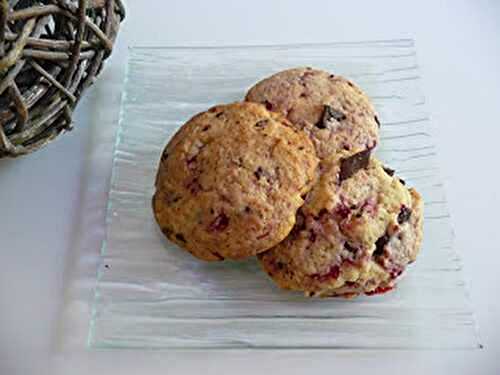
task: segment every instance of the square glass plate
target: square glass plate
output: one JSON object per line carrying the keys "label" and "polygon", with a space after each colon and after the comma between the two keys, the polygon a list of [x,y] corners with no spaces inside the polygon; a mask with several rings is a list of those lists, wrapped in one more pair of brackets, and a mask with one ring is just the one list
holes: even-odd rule
{"label": "square glass plate", "polygon": [[[441,178],[435,163],[435,152],[424,97],[419,89],[419,74],[413,40],[388,41],[276,46],[205,48],[134,48],[130,50],[126,87],[123,97],[120,126],[115,150],[107,219],[107,238],[103,245],[88,345],[95,348],[168,348],[189,349],[344,348],[389,349],[478,348],[478,340],[473,313],[468,303],[459,260],[452,246],[453,235]],[[336,299],[310,300],[298,294],[279,290],[260,269],[254,258],[243,262],[203,263],[164,240],[152,216],[151,199],[157,163],[164,146],[177,129],[193,115],[215,104],[241,100],[248,88],[260,79],[282,69],[305,65],[318,67],[353,79],[369,94],[381,116],[381,143],[377,151],[378,156],[421,192],[425,200],[425,236],[420,258],[409,269],[396,291],[385,295],[348,300]]]}

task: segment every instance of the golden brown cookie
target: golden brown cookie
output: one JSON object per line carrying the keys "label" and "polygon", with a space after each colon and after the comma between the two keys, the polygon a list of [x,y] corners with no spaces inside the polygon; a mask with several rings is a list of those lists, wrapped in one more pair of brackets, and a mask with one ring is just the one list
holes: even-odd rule
{"label": "golden brown cookie", "polygon": [[338,296],[351,297],[362,293],[370,295],[382,293],[391,290],[407,265],[416,259],[422,238],[423,203],[419,195],[414,189],[406,188],[403,181],[393,175],[393,171],[384,167],[374,158],[369,159],[369,151],[351,156],[340,155],[323,161],[321,178],[308,195],[304,206],[299,210],[297,222],[290,235],[281,244],[258,256],[263,268],[280,287],[304,292],[309,296]]}
{"label": "golden brown cookie", "polygon": [[164,234],[172,241],[198,258],[209,261],[244,258],[264,251],[276,245],[286,237],[295,224],[296,212],[303,203],[303,196],[312,188],[318,162],[313,145],[304,133],[296,130],[282,115],[268,111],[263,105],[252,103],[235,103],[214,107],[193,117],[176,134],[163,151],[156,182],[156,192],[153,198],[153,208],[156,219]]}
{"label": "golden brown cookie", "polygon": [[308,133],[314,144],[320,159],[324,159],[335,153],[343,150],[351,154],[367,149],[371,149],[375,147],[378,141],[380,123],[375,110],[368,97],[356,86],[350,81],[340,76],[334,75],[324,71],[310,68],[295,68],[280,72],[259,82],[249,90],[246,96],[246,101],[262,103],[270,110],[279,112],[285,115],[297,128],[302,129]]}

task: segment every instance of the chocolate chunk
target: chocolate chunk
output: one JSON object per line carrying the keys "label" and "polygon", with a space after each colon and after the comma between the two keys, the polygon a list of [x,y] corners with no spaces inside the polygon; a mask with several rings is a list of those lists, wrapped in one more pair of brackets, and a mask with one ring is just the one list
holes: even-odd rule
{"label": "chocolate chunk", "polygon": [[258,167],[256,171],[254,172],[254,176],[258,179],[256,180],[260,180],[260,179],[262,176],[264,172],[262,168],[260,167]]}
{"label": "chocolate chunk", "polygon": [[168,204],[166,205],[171,205],[176,203],[180,201],[182,197],[174,194],[168,194],[166,197],[165,202]]}
{"label": "chocolate chunk", "polygon": [[412,211],[411,209],[404,205],[402,205],[400,211],[398,215],[397,220],[399,224],[402,224],[406,222],[410,219]]}
{"label": "chocolate chunk", "polygon": [[220,255],[217,251],[211,251],[210,253],[214,256],[219,260],[221,260],[221,261],[225,259],[224,257]]}
{"label": "chocolate chunk", "polygon": [[315,126],[321,129],[325,129],[326,128],[328,123],[332,121],[332,119],[334,119],[338,121],[342,121],[346,119],[346,118],[345,114],[335,109],[328,105],[324,105],[324,111],[321,119],[320,120]]}
{"label": "chocolate chunk", "polygon": [[322,208],[319,212],[317,217],[314,218],[317,220],[319,220],[325,216],[329,214],[329,212],[326,208]]}
{"label": "chocolate chunk", "polygon": [[250,213],[251,212],[251,208],[248,206],[247,205],[244,209],[245,214],[246,213]]}
{"label": "chocolate chunk", "polygon": [[271,110],[269,111],[273,110],[273,104],[267,100],[266,101],[265,99],[264,104],[267,110]]}
{"label": "chocolate chunk", "polygon": [[404,180],[400,178],[399,177],[399,182],[400,180],[401,184],[406,185],[406,184],[405,180]]}
{"label": "chocolate chunk", "polygon": [[278,270],[282,270],[284,267],[285,266],[284,263],[283,263],[279,261],[276,263],[276,267]]}
{"label": "chocolate chunk", "polygon": [[380,129],[380,127],[381,125],[377,116],[375,114],[374,119]]}
{"label": "chocolate chunk", "polygon": [[223,110],[222,112],[219,112],[218,115],[217,113],[215,117],[218,118],[219,118],[224,114]]}
{"label": "chocolate chunk", "polygon": [[376,241],[375,246],[376,244],[376,249],[373,254],[373,256],[377,257],[378,256],[382,256],[384,253],[384,249],[390,239],[390,236],[386,233]]}
{"label": "chocolate chunk", "polygon": [[329,78],[333,78],[336,76],[334,74],[330,74],[329,77]]}
{"label": "chocolate chunk", "polygon": [[348,251],[355,254],[356,253],[357,253],[359,249],[351,245],[347,242],[344,243],[344,248]]}
{"label": "chocolate chunk", "polygon": [[160,228],[162,232],[165,236],[170,237],[172,235],[173,231],[169,228],[165,227],[162,227]]}
{"label": "chocolate chunk", "polygon": [[392,169],[387,167],[383,167],[383,169],[388,175],[392,177],[395,173],[395,170]]}
{"label": "chocolate chunk", "polygon": [[182,234],[178,233],[175,236],[175,237],[178,241],[186,243],[187,242],[185,238]]}
{"label": "chocolate chunk", "polygon": [[267,120],[262,120],[258,121],[255,125],[255,127],[259,128],[263,128],[264,127],[268,124],[268,120],[266,119]]}
{"label": "chocolate chunk", "polygon": [[340,172],[339,176],[340,182],[353,176],[357,172],[361,169],[367,168],[370,159],[371,149],[367,149],[347,158],[343,159],[342,158]]}
{"label": "chocolate chunk", "polygon": [[317,123],[316,122],[315,126],[320,129],[325,129],[327,127],[325,123],[324,123],[322,119]]}
{"label": "chocolate chunk", "polygon": [[220,213],[210,225],[209,228],[212,231],[223,231],[228,227],[229,223],[229,218],[224,214],[226,213]]}
{"label": "chocolate chunk", "polygon": [[210,125],[207,125],[202,128],[202,132],[204,132],[210,129]]}
{"label": "chocolate chunk", "polygon": [[338,121],[342,121],[346,119],[346,115],[343,113],[339,111],[332,108],[331,106],[325,105],[325,107],[324,116],[327,121],[330,121],[332,118]]}
{"label": "chocolate chunk", "polygon": [[236,160],[232,160],[233,163],[239,168],[243,167],[244,161],[242,160],[244,159],[240,157]]}
{"label": "chocolate chunk", "polygon": [[260,166],[255,170],[254,174],[255,178],[259,181],[264,177],[268,184],[272,184],[275,180],[277,177],[279,180],[279,172],[280,174],[279,167],[275,168],[274,174],[272,174],[265,170],[261,167]]}
{"label": "chocolate chunk", "polygon": [[404,269],[402,268],[395,268],[397,269],[393,269],[390,273],[390,277],[393,279],[395,279],[401,275],[404,271]]}

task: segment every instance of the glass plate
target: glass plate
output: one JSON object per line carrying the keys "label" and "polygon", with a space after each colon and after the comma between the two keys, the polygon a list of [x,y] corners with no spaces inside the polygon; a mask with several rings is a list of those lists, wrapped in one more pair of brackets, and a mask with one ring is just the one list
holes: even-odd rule
{"label": "glass plate", "polygon": [[[476,325],[466,296],[460,261],[452,246],[453,235],[441,178],[435,163],[435,152],[424,97],[419,89],[419,74],[413,40],[388,41],[276,46],[205,48],[131,48],[119,131],[115,151],[107,221],[107,239],[103,245],[88,346],[98,348],[181,348],[185,349],[258,348],[350,348],[383,349],[406,348],[478,348]],[[278,290],[253,259],[241,262],[203,263],[164,240],[152,216],[151,199],[156,168],[163,147],[178,128],[193,115],[215,104],[241,100],[248,88],[260,79],[282,69],[305,65],[317,67],[351,78],[369,94],[380,114],[382,142],[377,152],[379,157],[422,193],[425,200],[425,236],[421,255],[394,292],[385,295],[348,300],[336,299],[310,300],[298,294]]]}

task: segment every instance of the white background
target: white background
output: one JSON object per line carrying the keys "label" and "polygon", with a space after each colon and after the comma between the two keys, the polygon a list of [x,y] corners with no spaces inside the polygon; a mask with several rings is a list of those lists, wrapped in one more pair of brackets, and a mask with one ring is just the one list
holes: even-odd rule
{"label": "white background", "polygon": [[[0,161],[0,374],[130,374],[203,373],[207,374],[272,372],[287,374],[365,370],[376,374],[408,373],[500,374],[500,300],[498,292],[500,256],[499,214],[500,210],[498,156],[500,127],[500,1],[376,1],[256,0],[250,1],[128,0],[128,17],[122,31],[116,51],[101,79],[81,104],[76,115],[76,130],[34,155],[17,160]],[[79,207],[91,150],[100,144],[92,139],[98,133],[100,112],[111,109],[100,106],[97,94],[106,95],[110,77],[122,74],[127,45],[212,45],[263,44],[391,39],[403,37],[415,38],[425,93],[436,131],[441,167],[446,179],[446,188],[456,232],[456,247],[464,262],[466,277],[485,349],[473,351],[323,352],[262,352],[202,353],[59,351],[53,348],[64,290],[65,268],[74,244],[74,231],[79,219]],[[107,183],[111,154],[109,146],[97,168],[103,168],[100,184]],[[104,194],[95,206],[104,208]]]}

